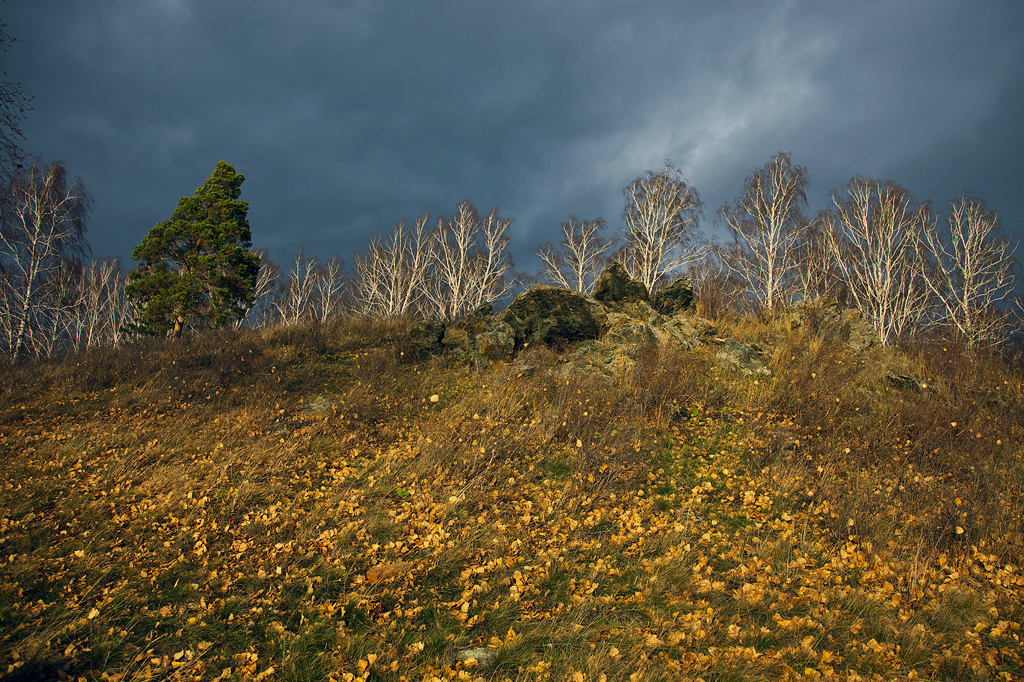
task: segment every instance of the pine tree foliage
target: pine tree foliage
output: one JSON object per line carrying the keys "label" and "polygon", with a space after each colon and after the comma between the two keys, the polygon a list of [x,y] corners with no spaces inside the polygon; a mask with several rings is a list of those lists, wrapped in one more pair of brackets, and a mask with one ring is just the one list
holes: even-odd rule
{"label": "pine tree foliage", "polygon": [[254,293],[260,262],[259,255],[250,251],[251,235],[247,218],[248,202],[238,201],[244,179],[229,163],[220,160],[209,179],[190,197],[182,197],[170,219],[155,226],[133,252],[132,257],[140,262],[130,277],[127,293],[141,308],[134,328],[143,333],[158,334],[172,331],[179,337],[188,324],[202,323],[218,326],[243,318],[254,300]]}

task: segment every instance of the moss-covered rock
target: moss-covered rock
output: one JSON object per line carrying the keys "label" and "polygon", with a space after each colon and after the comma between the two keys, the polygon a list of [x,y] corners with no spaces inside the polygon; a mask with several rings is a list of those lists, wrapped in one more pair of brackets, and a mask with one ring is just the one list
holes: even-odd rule
{"label": "moss-covered rock", "polygon": [[515,334],[511,326],[501,320],[494,319],[494,323],[489,330],[476,335],[474,346],[474,359],[478,366],[489,364],[492,368],[510,362],[513,358],[515,350]]}
{"label": "moss-covered rock", "polygon": [[646,321],[637,319],[623,313],[611,313],[607,317],[603,341],[608,344],[618,345],[627,344],[654,344],[657,340],[651,324]]}
{"label": "moss-covered rock", "polygon": [[472,356],[477,367],[489,365],[493,367],[512,361],[515,350],[515,332],[509,325],[492,314],[492,305],[485,302],[464,319],[451,326],[465,335],[464,347]]}
{"label": "moss-covered rock", "polygon": [[747,375],[761,375],[770,376],[772,372],[762,359],[752,347],[738,342],[732,339],[726,339],[721,350],[717,353],[716,360],[720,367]]}
{"label": "moss-covered rock", "polygon": [[859,309],[845,309],[835,301],[829,298],[822,298],[814,301],[801,301],[787,311],[785,318],[791,330],[803,329],[826,338],[835,339],[847,344],[854,352],[861,352],[881,344],[873,327],[863,316]]}
{"label": "moss-covered rock", "polygon": [[409,333],[409,348],[412,355],[417,358],[424,358],[442,353],[445,349],[443,342],[446,327],[443,323],[431,320],[423,320],[414,324]]}
{"label": "moss-covered rock", "polygon": [[577,292],[538,284],[517,297],[501,316],[501,320],[513,330],[517,349],[528,343],[540,343],[550,346],[598,338],[605,320],[606,314],[603,307]]}
{"label": "moss-covered rock", "polygon": [[672,316],[689,308],[693,305],[694,293],[692,284],[689,278],[685,276],[681,276],[665,287],[655,293],[650,300],[652,308],[665,315]]}
{"label": "moss-covered rock", "polygon": [[637,301],[649,301],[649,295],[647,288],[642,282],[631,279],[623,266],[618,261],[614,261],[600,274],[593,291],[593,298],[602,303],[607,303]]}

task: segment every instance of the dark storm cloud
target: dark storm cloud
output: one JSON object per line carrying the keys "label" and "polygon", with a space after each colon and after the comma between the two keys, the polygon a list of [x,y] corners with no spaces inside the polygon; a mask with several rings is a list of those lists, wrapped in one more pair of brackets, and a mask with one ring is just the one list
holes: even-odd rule
{"label": "dark storm cloud", "polygon": [[1018,195],[1024,138],[1019,128],[1024,64],[1021,6],[1014,2],[753,2],[685,3],[673,2],[305,2],[162,0],[39,0],[0,5],[0,13],[20,42],[7,54],[4,68],[37,98],[25,126],[28,149],[47,159],[62,158],[96,196],[90,236],[96,255],[125,255],[224,159],[243,173],[255,245],[286,261],[304,244],[313,253],[351,255],[402,217],[452,211],[462,198],[514,218],[516,259],[526,266],[532,245],[555,237],[558,223],[573,213],[621,224],[622,187],[639,174],[671,158],[705,197],[708,228],[716,208],[740,193],[745,176],[781,149],[810,170],[812,205],[824,207],[828,192],[856,173],[892,178],[940,206],[967,187],[1001,211],[1007,228],[1020,231],[1024,202]]}

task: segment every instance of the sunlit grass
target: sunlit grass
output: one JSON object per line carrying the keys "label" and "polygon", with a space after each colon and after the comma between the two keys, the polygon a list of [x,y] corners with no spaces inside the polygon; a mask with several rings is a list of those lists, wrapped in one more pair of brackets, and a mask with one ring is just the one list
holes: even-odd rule
{"label": "sunlit grass", "polygon": [[[178,343],[156,343],[15,369],[0,398],[0,462],[6,474],[0,496],[0,673],[11,679],[54,678],[360,680],[442,679],[577,680],[892,678],[1010,679],[1020,673],[1021,506],[1021,381],[997,361],[927,352],[853,354],[833,340],[747,320],[733,320],[719,332],[763,347],[774,376],[755,379],[727,375],[715,366],[713,351],[639,349],[630,371],[616,377],[572,363],[572,355],[534,348],[498,371],[479,372],[454,356],[414,362],[402,351],[407,323],[358,323],[218,334]],[[887,375],[915,374],[938,387],[932,392],[895,388]],[[460,661],[458,652],[493,649],[489,662]]]}

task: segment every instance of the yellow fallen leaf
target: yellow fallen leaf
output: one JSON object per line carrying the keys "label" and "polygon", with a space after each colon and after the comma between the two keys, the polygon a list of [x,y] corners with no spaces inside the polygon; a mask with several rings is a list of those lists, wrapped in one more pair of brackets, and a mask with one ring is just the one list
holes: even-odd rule
{"label": "yellow fallen leaf", "polygon": [[366,574],[366,580],[371,583],[374,583],[393,578],[406,574],[411,570],[414,564],[400,561],[401,562],[388,563],[380,564],[369,569]]}
{"label": "yellow fallen leaf", "polygon": [[91,620],[98,616],[100,612],[95,608],[92,608],[88,614],[87,619]]}

